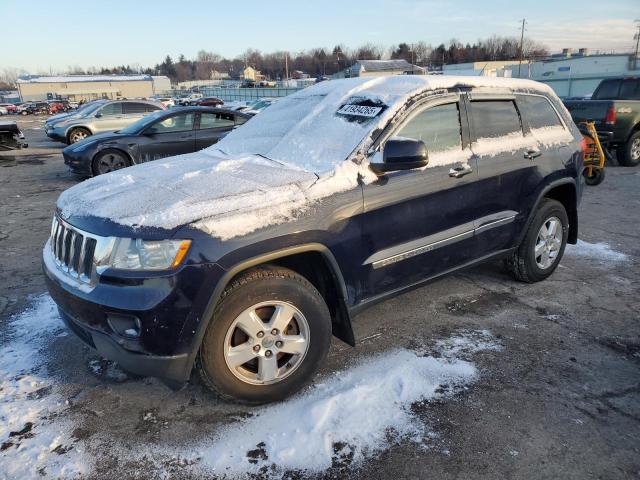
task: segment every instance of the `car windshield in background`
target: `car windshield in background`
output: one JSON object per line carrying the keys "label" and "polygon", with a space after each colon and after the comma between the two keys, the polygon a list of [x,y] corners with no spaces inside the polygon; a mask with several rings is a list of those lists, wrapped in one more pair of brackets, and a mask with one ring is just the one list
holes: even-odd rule
{"label": "car windshield in background", "polygon": [[167,113],[165,110],[160,110],[146,116],[134,123],[120,130],[119,133],[129,135],[133,135],[137,134],[149,125]]}

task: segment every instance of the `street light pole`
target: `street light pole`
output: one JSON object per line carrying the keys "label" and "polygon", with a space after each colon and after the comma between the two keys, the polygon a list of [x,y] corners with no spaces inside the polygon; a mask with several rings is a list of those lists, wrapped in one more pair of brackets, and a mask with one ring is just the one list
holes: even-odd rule
{"label": "street light pole", "polygon": [[634,57],[634,69],[638,69],[638,57],[640,42],[640,20],[636,19],[635,22],[637,25],[638,32],[633,36],[636,41]]}

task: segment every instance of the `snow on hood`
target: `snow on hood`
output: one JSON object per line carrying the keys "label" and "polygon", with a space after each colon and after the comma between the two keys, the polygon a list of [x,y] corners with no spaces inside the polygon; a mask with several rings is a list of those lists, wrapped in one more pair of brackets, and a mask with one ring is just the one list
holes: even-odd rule
{"label": "snow on hood", "polygon": [[[126,226],[172,228],[189,224],[224,240],[270,225],[290,220],[320,199],[357,186],[359,176],[367,183],[376,178],[364,161],[359,165],[349,160],[355,152],[364,152],[374,140],[372,133],[385,125],[406,103],[407,99],[423,92],[459,86],[489,87],[550,91],[549,87],[532,81],[481,77],[427,76],[394,76],[386,77],[346,79],[320,83],[282,99],[228,135],[217,144],[202,151],[135,166],[89,180],[64,192],[57,201],[63,216],[97,216]],[[346,105],[374,105],[378,112],[370,117],[344,115],[336,112]]]}
{"label": "snow on hood", "polygon": [[197,152],[139,165],[88,180],[63,192],[59,198],[58,205],[63,217],[80,216],[91,216],[107,218],[119,224],[136,227],[149,226],[169,229],[221,214],[228,214],[256,206],[303,200],[302,188],[311,184],[318,179],[313,173],[287,168],[279,164],[257,156],[250,156],[234,159],[206,152]]}

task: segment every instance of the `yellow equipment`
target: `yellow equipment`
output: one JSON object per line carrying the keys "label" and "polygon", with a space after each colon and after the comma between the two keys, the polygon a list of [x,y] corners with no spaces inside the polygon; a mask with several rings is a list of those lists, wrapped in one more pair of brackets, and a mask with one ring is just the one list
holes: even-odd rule
{"label": "yellow equipment", "polygon": [[594,122],[587,121],[581,122],[578,126],[583,136],[583,147],[584,169],[583,174],[587,185],[595,186],[601,183],[605,177],[605,167],[606,153],[602,146],[600,139],[596,130]]}

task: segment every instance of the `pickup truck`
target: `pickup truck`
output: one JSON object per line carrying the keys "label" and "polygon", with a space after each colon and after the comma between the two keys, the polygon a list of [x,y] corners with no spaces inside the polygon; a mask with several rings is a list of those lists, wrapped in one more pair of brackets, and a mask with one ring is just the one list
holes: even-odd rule
{"label": "pickup truck", "polygon": [[618,160],[623,166],[634,166],[640,164],[640,77],[621,77],[603,80],[596,89],[590,100],[583,100],[565,101],[564,103],[576,124],[586,121],[594,121],[598,133],[609,138],[609,146],[616,149]]}

